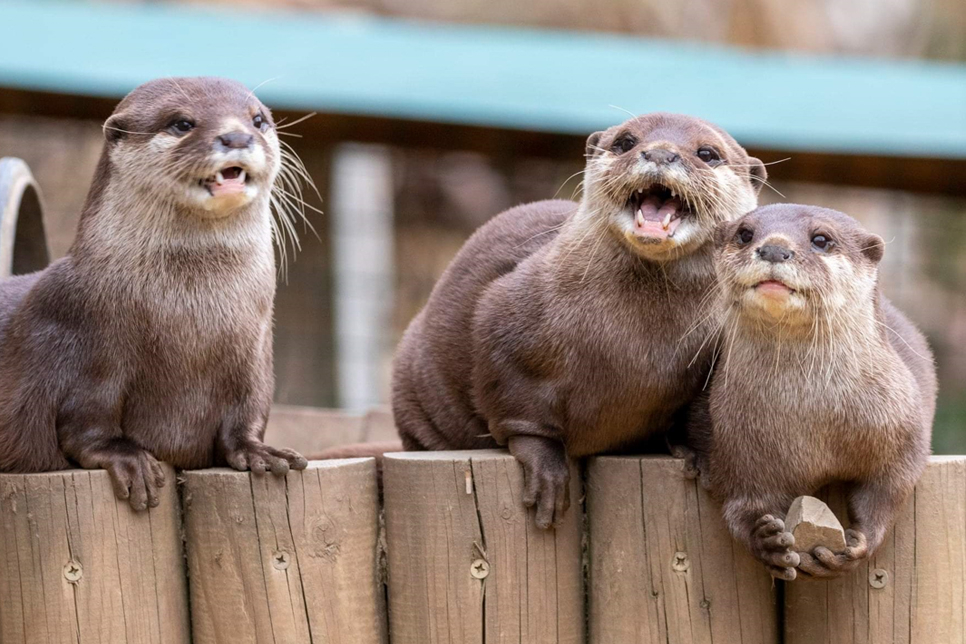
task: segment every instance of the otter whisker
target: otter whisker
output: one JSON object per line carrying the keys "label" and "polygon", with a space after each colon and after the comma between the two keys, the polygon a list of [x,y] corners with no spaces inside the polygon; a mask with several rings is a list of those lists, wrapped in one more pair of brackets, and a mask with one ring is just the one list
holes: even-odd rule
{"label": "otter whisker", "polygon": [[303,122],[317,115],[317,112],[312,112],[291,122],[289,122],[284,125],[276,124],[276,130],[286,129]]}

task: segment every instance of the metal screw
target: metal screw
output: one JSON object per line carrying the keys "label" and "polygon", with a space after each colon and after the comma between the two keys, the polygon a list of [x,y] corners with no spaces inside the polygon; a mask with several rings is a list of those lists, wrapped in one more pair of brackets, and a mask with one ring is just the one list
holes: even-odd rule
{"label": "metal screw", "polygon": [[711,604],[710,600],[706,599],[703,599],[700,603],[700,607],[703,609],[709,609]]}
{"label": "metal screw", "polygon": [[487,577],[489,573],[489,563],[482,559],[475,559],[471,565],[470,574],[477,579],[483,579]]}
{"label": "metal screw", "polygon": [[686,552],[676,552],[672,561],[672,569],[677,572],[686,572],[690,567],[690,561]]}
{"label": "metal screw", "polygon": [[274,553],[273,558],[273,567],[278,570],[286,570],[289,566],[290,561],[289,559],[289,555],[287,552],[279,550]]}
{"label": "metal screw", "polygon": [[72,560],[64,566],[64,577],[71,583],[78,583],[82,577],[83,573],[83,569],[80,563]]}
{"label": "metal screw", "polygon": [[870,572],[869,578],[869,582],[872,587],[876,589],[881,589],[887,585],[889,576],[887,571],[881,568],[877,568]]}

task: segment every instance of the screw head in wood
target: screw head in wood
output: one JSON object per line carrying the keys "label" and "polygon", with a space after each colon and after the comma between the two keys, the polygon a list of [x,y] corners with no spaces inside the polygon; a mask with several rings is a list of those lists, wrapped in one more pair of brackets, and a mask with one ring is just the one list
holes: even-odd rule
{"label": "screw head in wood", "polygon": [[887,571],[880,568],[878,568],[871,571],[869,575],[869,582],[872,587],[876,589],[880,589],[886,586],[888,582],[889,575]]}
{"label": "screw head in wood", "polygon": [[64,575],[68,582],[76,584],[80,581],[83,575],[83,569],[80,563],[73,560],[70,560],[64,567]]}
{"label": "screw head in wood", "polygon": [[285,570],[289,567],[290,559],[289,553],[282,550],[278,550],[273,555],[273,567],[278,570]]}
{"label": "screw head in wood", "polygon": [[487,577],[489,573],[489,563],[482,559],[475,559],[471,565],[470,572],[473,577],[477,579],[483,579]]}
{"label": "screw head in wood", "polygon": [[672,569],[677,572],[686,572],[690,567],[690,561],[686,552],[675,552],[672,562]]}

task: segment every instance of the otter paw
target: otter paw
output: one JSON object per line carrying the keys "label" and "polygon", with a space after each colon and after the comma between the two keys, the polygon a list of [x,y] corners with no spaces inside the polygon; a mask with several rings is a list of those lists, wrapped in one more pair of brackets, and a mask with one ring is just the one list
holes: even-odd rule
{"label": "otter paw", "polygon": [[160,462],[145,450],[137,448],[110,454],[104,467],[110,475],[116,496],[121,499],[127,499],[134,511],[143,511],[150,507],[156,507],[160,504],[159,489],[165,485],[165,476]]}
{"label": "otter paw", "polygon": [[764,563],[773,577],[789,581],[796,579],[796,568],[800,562],[799,554],[793,550],[794,542],[794,536],[785,530],[785,526],[783,521],[771,515],[763,515],[757,522],[752,533],[752,550],[760,561]]}
{"label": "otter paw", "polygon": [[570,505],[570,477],[569,464],[563,445],[559,442],[540,437],[524,436],[515,436],[510,439],[511,452],[524,469],[524,483],[523,503],[527,508],[536,507],[535,522],[540,529],[547,529],[560,524]]}
{"label": "otter paw", "polygon": [[290,469],[301,470],[306,468],[307,460],[301,455],[293,450],[274,448],[261,442],[251,441],[226,454],[226,460],[232,468],[242,471],[248,470],[257,475],[262,475],[269,471],[276,476],[286,475]]}
{"label": "otter paw", "polygon": [[827,548],[820,546],[813,549],[811,553],[803,552],[798,553],[800,557],[799,569],[807,578],[824,579],[829,579],[842,576],[850,572],[860,565],[868,556],[869,552],[866,537],[862,532],[850,529],[845,532],[847,546],[843,552],[835,553]]}
{"label": "otter paw", "polygon": [[701,473],[701,463],[697,452],[686,445],[677,444],[669,445],[671,454],[675,458],[684,459],[684,465],[683,472],[686,478],[694,480],[700,477]]}

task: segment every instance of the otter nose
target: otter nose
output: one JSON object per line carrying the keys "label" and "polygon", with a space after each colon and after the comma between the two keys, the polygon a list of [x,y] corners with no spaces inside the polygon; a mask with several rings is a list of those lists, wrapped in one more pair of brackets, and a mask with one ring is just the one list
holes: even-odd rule
{"label": "otter nose", "polygon": [[645,160],[653,162],[659,165],[673,163],[679,159],[679,155],[669,150],[662,148],[655,148],[653,149],[647,150],[642,153]]}
{"label": "otter nose", "polygon": [[757,253],[760,258],[768,262],[775,263],[781,263],[790,259],[794,256],[794,252],[788,249],[775,245],[763,245],[757,249]]}
{"label": "otter nose", "polygon": [[254,136],[244,132],[231,132],[219,135],[216,140],[216,144],[223,149],[246,149],[252,147],[254,140]]}

